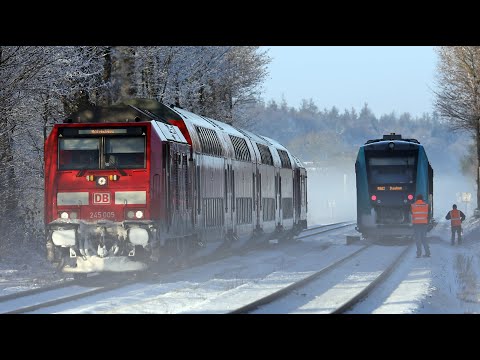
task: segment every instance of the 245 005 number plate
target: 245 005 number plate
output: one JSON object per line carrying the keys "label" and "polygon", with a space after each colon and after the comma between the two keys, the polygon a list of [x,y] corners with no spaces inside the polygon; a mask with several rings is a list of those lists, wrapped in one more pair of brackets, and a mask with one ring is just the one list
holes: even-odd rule
{"label": "245 005 number plate", "polygon": [[98,211],[96,212],[90,212],[89,214],[89,218],[92,219],[111,219],[115,218],[115,212],[113,211]]}

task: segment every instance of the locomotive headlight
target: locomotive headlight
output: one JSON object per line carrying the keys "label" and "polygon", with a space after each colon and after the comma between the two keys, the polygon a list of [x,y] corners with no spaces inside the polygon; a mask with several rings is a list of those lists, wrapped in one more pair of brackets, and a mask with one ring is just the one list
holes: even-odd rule
{"label": "locomotive headlight", "polygon": [[133,218],[135,214],[134,211],[128,211],[127,213],[127,217],[131,219]]}
{"label": "locomotive headlight", "polygon": [[105,185],[107,181],[106,177],[102,177],[104,176],[100,177],[97,180],[97,184],[101,186]]}
{"label": "locomotive headlight", "polygon": [[68,213],[66,212],[62,212],[60,215],[61,218],[64,219],[68,219],[69,217]]}
{"label": "locomotive headlight", "polygon": [[139,218],[143,218],[143,211],[138,210],[135,214],[136,218],[141,219]]}
{"label": "locomotive headlight", "polygon": [[395,146],[396,145],[392,142],[391,141],[388,145],[389,150],[392,150],[393,151]]}
{"label": "locomotive headlight", "polygon": [[73,211],[71,211],[69,217],[72,219],[77,219],[77,213]]}

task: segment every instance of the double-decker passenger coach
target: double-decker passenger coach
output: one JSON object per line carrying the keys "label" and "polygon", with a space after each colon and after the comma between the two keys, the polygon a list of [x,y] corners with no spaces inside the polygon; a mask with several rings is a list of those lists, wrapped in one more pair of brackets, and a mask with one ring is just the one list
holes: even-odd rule
{"label": "double-decker passenger coach", "polygon": [[55,124],[45,144],[45,216],[47,252],[49,260],[58,264],[62,271],[77,274],[101,271],[132,271],[146,269],[148,261],[157,260],[164,255],[182,256],[211,242],[230,242],[255,236],[291,237],[306,227],[306,170],[299,160],[293,157],[288,150],[276,141],[179,108],[144,99],[135,99],[121,104],[84,110],[71,115],[61,124]]}

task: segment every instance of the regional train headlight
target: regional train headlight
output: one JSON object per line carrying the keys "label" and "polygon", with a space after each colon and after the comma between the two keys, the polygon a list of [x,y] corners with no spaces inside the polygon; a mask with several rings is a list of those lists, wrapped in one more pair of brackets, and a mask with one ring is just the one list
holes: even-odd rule
{"label": "regional train headlight", "polygon": [[64,211],[60,213],[59,214],[60,218],[63,219],[77,219],[78,215],[76,211],[72,211],[66,212],[68,211]]}
{"label": "regional train headlight", "polygon": [[133,219],[135,218],[140,219],[144,218],[144,211],[142,210],[138,210],[132,209],[134,210],[128,210],[130,211],[126,212],[126,217],[129,219]]}
{"label": "regional train headlight", "polygon": [[102,177],[104,176],[100,177],[97,180],[97,184],[101,186],[105,185],[107,181],[106,177]]}

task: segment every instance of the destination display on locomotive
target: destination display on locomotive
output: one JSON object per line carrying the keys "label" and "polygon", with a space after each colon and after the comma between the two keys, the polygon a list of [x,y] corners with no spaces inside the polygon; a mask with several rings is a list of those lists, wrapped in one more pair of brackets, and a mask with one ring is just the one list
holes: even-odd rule
{"label": "destination display on locomotive", "polygon": [[107,134],[125,134],[127,133],[127,129],[79,129],[78,132],[79,135],[84,135],[84,134],[88,135]]}
{"label": "destination display on locomotive", "polygon": [[97,135],[141,135],[145,133],[146,129],[143,127],[130,127],[128,128],[63,128],[59,129],[59,133],[63,136],[71,136],[84,135],[82,136]]}
{"label": "destination display on locomotive", "polygon": [[402,186],[376,186],[376,190],[379,191],[400,191],[407,190]]}

